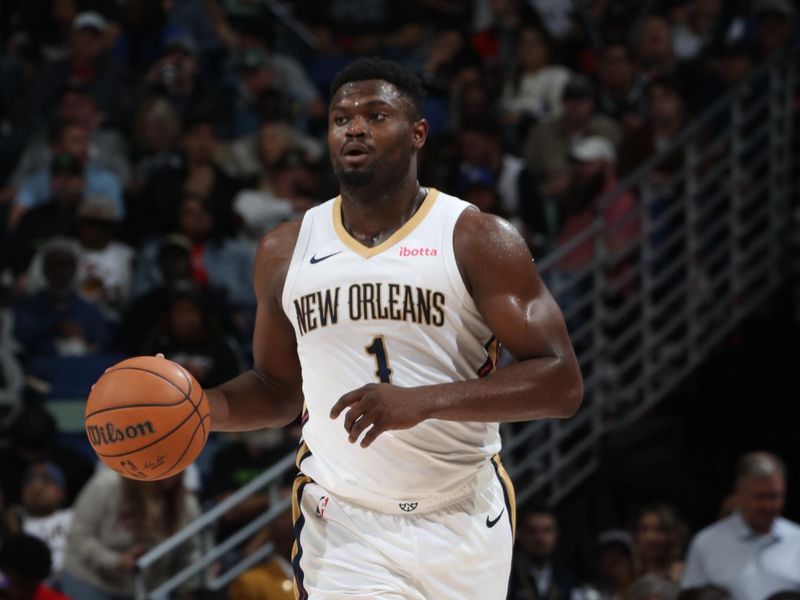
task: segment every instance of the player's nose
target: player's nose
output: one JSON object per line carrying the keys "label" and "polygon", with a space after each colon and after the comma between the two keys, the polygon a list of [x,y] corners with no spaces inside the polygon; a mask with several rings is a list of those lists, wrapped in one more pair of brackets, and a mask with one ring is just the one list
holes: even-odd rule
{"label": "player's nose", "polygon": [[357,115],[349,121],[345,132],[348,137],[362,137],[366,135],[368,130],[368,125],[366,119],[359,115]]}

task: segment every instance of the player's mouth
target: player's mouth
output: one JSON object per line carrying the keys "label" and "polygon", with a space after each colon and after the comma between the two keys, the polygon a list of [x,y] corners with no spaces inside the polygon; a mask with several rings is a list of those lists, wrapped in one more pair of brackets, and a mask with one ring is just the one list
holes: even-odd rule
{"label": "player's mouth", "polygon": [[347,144],[342,148],[343,162],[348,165],[355,166],[364,162],[368,157],[371,151],[366,144],[352,142]]}

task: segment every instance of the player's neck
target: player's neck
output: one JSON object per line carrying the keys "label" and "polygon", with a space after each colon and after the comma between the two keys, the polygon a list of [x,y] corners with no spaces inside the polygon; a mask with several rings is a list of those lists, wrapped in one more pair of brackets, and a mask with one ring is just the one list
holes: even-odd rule
{"label": "player's neck", "polygon": [[420,187],[415,177],[404,180],[400,186],[382,185],[379,190],[371,186],[354,189],[342,189],[342,219],[344,227],[352,237],[366,246],[372,247],[382,243],[414,215],[427,194],[427,190]]}

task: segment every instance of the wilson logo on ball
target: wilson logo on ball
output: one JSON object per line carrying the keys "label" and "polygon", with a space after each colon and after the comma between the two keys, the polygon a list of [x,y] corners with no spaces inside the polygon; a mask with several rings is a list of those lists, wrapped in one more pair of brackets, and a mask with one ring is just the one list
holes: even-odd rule
{"label": "wilson logo on ball", "polygon": [[93,446],[98,446],[112,444],[149,435],[155,433],[155,429],[150,421],[131,425],[121,429],[116,428],[114,424],[108,423],[103,426],[90,425],[86,429],[89,439]]}

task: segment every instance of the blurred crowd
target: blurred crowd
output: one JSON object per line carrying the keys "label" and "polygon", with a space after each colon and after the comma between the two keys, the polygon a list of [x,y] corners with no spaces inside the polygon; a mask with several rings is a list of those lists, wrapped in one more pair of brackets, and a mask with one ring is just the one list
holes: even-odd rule
{"label": "blurred crowd", "polygon": [[[162,352],[188,369],[204,387],[221,383],[248,366],[255,301],[250,276],[255,247],[266,231],[338,193],[326,154],[328,89],[336,73],[356,56],[377,55],[397,60],[420,76],[428,93],[424,110],[431,134],[420,158],[420,180],[511,220],[539,259],[593,220],[600,198],[657,151],[668,148],[682,128],[715,99],[749,77],[760,62],[796,39],[797,8],[791,0],[591,0],[379,0],[283,1],[284,19],[275,15],[276,3],[244,0],[6,0],[0,14],[0,447],[2,451],[3,573],[47,581],[75,599],[130,598],[135,559],[210,504],[242,486],[289,449],[297,430],[236,437],[216,436],[187,477],[138,487],[94,467],[68,399],[80,397],[105,368],[126,356]],[[676,582],[687,536],[669,506],[646,509],[629,532],[604,532],[598,540],[595,583],[573,588],[576,599],[655,598],[630,585],[636,576],[650,573]],[[626,193],[603,205],[609,248],[619,247],[639,234],[634,193]],[[253,572],[230,588],[231,598],[249,598],[250,588],[283,591],[290,568],[280,551],[264,570]],[[553,574],[520,576],[513,598],[567,598],[545,591],[559,578]],[[260,513],[286,490],[272,490],[224,519],[219,536]],[[586,242],[562,258],[558,268],[575,271],[592,259],[593,245]],[[554,514],[543,511],[520,518],[521,555],[527,555],[527,531],[542,520],[555,530]],[[180,551],[153,577],[164,578],[198,555],[198,545]],[[650,177],[656,187],[683,165],[680,152]],[[292,533],[278,529],[260,532],[283,550]],[[669,540],[661,550],[646,550],[653,528]],[[615,584],[605,583],[605,565],[620,572]],[[50,552],[42,552],[23,532],[46,541]],[[723,600],[709,592],[698,600]]]}

